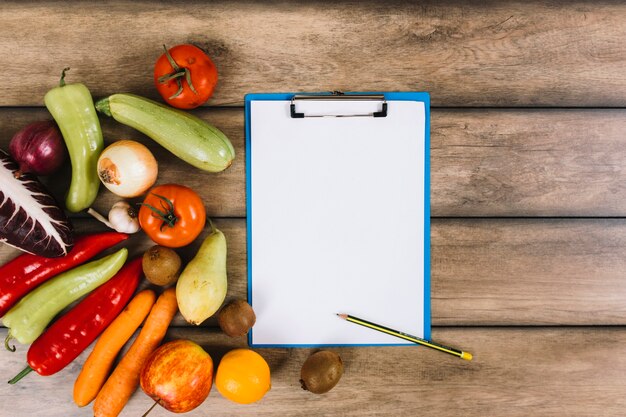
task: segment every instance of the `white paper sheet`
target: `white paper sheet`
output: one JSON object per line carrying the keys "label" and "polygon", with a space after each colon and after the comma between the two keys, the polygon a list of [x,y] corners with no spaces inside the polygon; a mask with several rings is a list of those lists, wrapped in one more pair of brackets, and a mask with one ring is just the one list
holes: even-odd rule
{"label": "white paper sheet", "polygon": [[[424,173],[425,110],[423,103],[411,101],[388,101],[388,117],[324,118],[291,119],[288,101],[259,101],[251,101],[251,170],[250,174],[251,230],[251,301],[257,317],[251,339],[252,345],[411,344],[400,339],[341,320],[335,313],[345,313],[421,337],[424,332]],[[348,101],[322,102],[298,102],[298,110],[308,114],[320,112],[370,113],[377,110],[381,103]]]}

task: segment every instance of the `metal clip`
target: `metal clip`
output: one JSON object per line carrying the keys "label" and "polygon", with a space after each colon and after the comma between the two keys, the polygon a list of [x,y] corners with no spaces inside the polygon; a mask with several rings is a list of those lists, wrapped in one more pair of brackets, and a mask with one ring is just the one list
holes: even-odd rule
{"label": "metal clip", "polygon": [[[387,117],[387,103],[383,94],[348,94],[338,91],[334,91],[329,94],[309,95],[295,95],[292,97],[290,106],[292,118],[319,117]],[[365,114],[330,115],[306,115],[303,113],[296,112],[296,104],[295,102],[300,100],[330,101],[334,100],[355,101],[382,101],[382,107],[381,111]]]}

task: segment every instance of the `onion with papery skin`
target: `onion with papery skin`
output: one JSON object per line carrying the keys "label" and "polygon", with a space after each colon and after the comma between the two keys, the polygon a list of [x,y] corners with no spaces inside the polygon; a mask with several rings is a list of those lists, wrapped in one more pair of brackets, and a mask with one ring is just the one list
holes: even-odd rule
{"label": "onion with papery skin", "polygon": [[49,175],[57,171],[61,166],[65,160],[67,151],[60,131],[54,121],[40,121],[29,124],[15,134],[11,140],[9,146],[9,153],[19,165],[19,169],[14,175],[18,178],[24,173],[31,173],[42,176]]}
{"label": "onion with papery skin", "polygon": [[132,197],[136,197],[144,193],[155,183],[158,173],[158,168],[157,161],[147,147],[137,142],[130,140],[120,140],[110,145],[103,151],[98,160],[97,167],[99,177],[101,181],[110,191],[119,196],[128,198]]}

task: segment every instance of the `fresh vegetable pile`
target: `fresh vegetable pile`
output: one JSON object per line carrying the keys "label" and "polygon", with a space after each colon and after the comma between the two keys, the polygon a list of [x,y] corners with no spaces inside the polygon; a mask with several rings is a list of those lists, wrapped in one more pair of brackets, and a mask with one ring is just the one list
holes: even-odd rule
{"label": "fresh vegetable pile", "polygon": [[[233,300],[222,308],[227,292],[227,238],[207,217],[201,196],[183,184],[158,184],[158,162],[148,147],[132,140],[115,140],[105,148],[99,116],[108,116],[143,133],[186,163],[208,173],[220,172],[230,167],[236,154],[230,141],[219,129],[182,110],[200,106],[212,96],[218,78],[216,66],[203,51],[192,45],[178,45],[162,54],[154,68],[155,86],[167,105],[128,93],[117,93],[94,102],[88,87],[80,83],[66,84],[67,68],[62,71],[60,83],[46,94],[43,100],[53,119],[32,123],[15,133],[9,147],[10,155],[0,149],[0,241],[26,252],[0,267],[0,318],[9,331],[4,344],[8,351],[17,351],[13,341],[30,345],[26,357],[27,366],[8,382],[15,385],[33,370],[41,376],[55,375],[75,359],[93,342],[97,341],[74,385],[73,399],[80,408],[93,402],[94,416],[117,416],[139,386],[158,404],[173,412],[186,412],[200,405],[208,396],[214,383],[222,396],[239,403],[258,402],[270,389],[270,367],[262,356],[249,349],[237,349],[227,353],[214,371],[212,358],[203,348],[189,340],[175,340],[159,347],[174,316],[179,312],[189,323],[198,325],[217,313],[219,326],[230,337],[244,337],[255,323],[254,310],[243,300]],[[308,360],[302,374],[303,386],[312,392],[326,392],[338,382],[343,369],[336,353],[332,363]],[[64,204],[57,202],[36,176],[54,175],[69,154],[72,174]],[[87,212],[115,231],[76,236],[67,213]],[[141,256],[128,261],[128,248],[113,248],[141,229],[156,244]],[[106,218],[91,207],[101,192],[110,192],[122,198],[140,198],[139,203],[120,200],[112,206]],[[210,229],[192,260],[185,265],[175,250],[196,241],[208,223]],[[137,331],[137,337],[115,367],[116,357]],[[144,274],[150,287],[135,294]],[[331,381],[320,388],[314,381]]]}

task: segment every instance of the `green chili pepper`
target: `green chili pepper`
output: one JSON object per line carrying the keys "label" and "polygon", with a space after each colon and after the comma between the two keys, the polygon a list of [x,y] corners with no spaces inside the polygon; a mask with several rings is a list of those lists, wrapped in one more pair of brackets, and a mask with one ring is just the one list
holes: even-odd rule
{"label": "green chili pepper", "polygon": [[114,276],[123,266],[127,258],[128,251],[125,247],[111,255],[75,268],[61,274],[39,286],[28,294],[6,313],[2,320],[3,324],[10,329],[5,342],[5,347],[10,350],[8,343],[12,337],[24,344],[31,343],[41,335],[46,327],[57,314],[74,301],[93,290]]}
{"label": "green chili pepper", "polygon": [[78,212],[90,207],[97,195],[100,183],[97,173],[97,161],[104,147],[103,137],[99,121],[90,92],[83,83],[65,84],[65,72],[70,68],[64,68],[59,86],[48,91],[44,98],[45,104],[60,128],[63,137],[69,152],[72,168],[72,178],[66,201],[66,208],[72,212]]}

